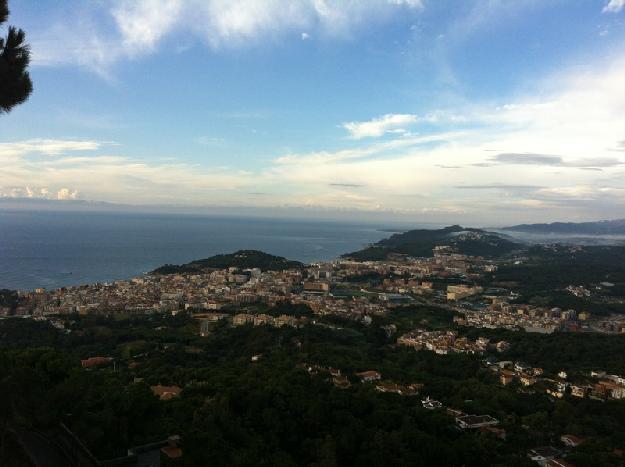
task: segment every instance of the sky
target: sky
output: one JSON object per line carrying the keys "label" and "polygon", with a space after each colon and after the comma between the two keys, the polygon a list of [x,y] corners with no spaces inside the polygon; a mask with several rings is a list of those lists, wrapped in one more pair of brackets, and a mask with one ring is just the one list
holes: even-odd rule
{"label": "sky", "polygon": [[324,216],[498,225],[525,222],[596,220],[625,217],[625,0],[169,0],[10,0],[9,23],[25,29],[32,51],[31,75],[35,89],[28,102],[0,116],[0,198],[57,200],[54,205],[80,200],[176,210],[282,213],[304,217]]}

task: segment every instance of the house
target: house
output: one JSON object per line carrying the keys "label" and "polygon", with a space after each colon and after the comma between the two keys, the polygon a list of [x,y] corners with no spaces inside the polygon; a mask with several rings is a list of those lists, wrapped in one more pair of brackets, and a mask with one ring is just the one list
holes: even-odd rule
{"label": "house", "polygon": [[[133,447],[128,449],[126,458],[118,459],[120,461],[119,465],[143,467],[145,466],[158,467],[162,466],[162,461],[168,462],[181,458],[183,454],[183,450],[179,447],[180,441],[180,436],[171,436],[166,440]],[[171,465],[170,462],[165,465]]]}
{"label": "house", "polygon": [[379,382],[376,386],[376,390],[380,392],[389,393],[394,393],[399,395],[408,396],[417,395],[419,390],[424,386],[421,384],[412,384],[404,386],[395,383],[389,382]]}
{"label": "house", "polygon": [[582,443],[584,441],[583,439],[571,434],[563,434],[565,435],[561,435],[560,439],[562,443],[569,447],[575,447]]}
{"label": "house", "polygon": [[545,465],[548,467],[576,467],[572,464],[561,458],[555,458],[547,461]]}
{"label": "house", "polygon": [[464,429],[475,429],[483,427],[495,425],[499,424],[498,420],[488,415],[467,415],[456,418],[456,424],[459,428]]}
{"label": "house", "polygon": [[235,326],[239,326],[254,322],[254,315],[242,313],[241,314],[237,314],[233,316],[233,325]]}
{"label": "house", "polygon": [[364,371],[356,374],[360,379],[363,382],[370,382],[377,381],[381,379],[381,375],[382,374],[377,371]]}
{"label": "house", "polygon": [[428,397],[424,400],[422,400],[422,407],[428,410],[433,410],[437,409],[442,408],[442,403],[438,401],[431,399]]}
{"label": "house", "polygon": [[334,376],[332,380],[334,385],[340,389],[347,389],[352,386],[351,385],[350,381],[344,376]]}
{"label": "house", "polygon": [[527,453],[528,457],[533,461],[537,462],[540,466],[546,466],[548,461],[557,458],[560,454],[559,450],[551,446],[547,446],[543,447],[538,447],[531,450]]}
{"label": "house", "polygon": [[341,376],[341,370],[336,368],[330,367],[328,367],[328,372],[329,372],[331,376],[336,377]]}
{"label": "house", "polygon": [[376,384],[376,390],[380,392],[389,393],[393,393],[401,395],[402,393],[402,387],[395,383],[387,382],[380,382]]}
{"label": "house", "polygon": [[515,377],[515,375],[512,371],[502,370],[500,374],[500,380],[501,384],[505,386],[513,382]]}
{"label": "house", "polygon": [[586,397],[588,388],[584,386],[571,385],[570,387],[572,396],[582,398]]}
{"label": "house", "polygon": [[564,392],[562,392],[559,390],[551,388],[546,388],[546,393],[553,397],[560,399],[562,399],[564,396]]}
{"label": "house", "polygon": [[151,387],[153,393],[157,396],[162,400],[169,400],[175,397],[179,396],[182,391],[181,387],[175,386],[168,386],[158,385]]}
{"label": "house", "polygon": [[510,349],[510,344],[506,341],[502,340],[496,344],[496,350],[501,353],[506,351]]}
{"label": "house", "polygon": [[523,386],[530,386],[536,383],[537,381],[538,380],[534,377],[528,374],[522,373],[520,376],[520,381]]}
{"label": "house", "polygon": [[266,314],[259,314],[255,316],[254,317],[253,325],[257,326],[271,324],[273,324],[274,320],[274,318],[273,317]]}
{"label": "house", "polygon": [[81,366],[84,368],[92,368],[108,364],[109,363],[113,360],[111,357],[107,357],[95,356],[97,357],[86,358],[88,359],[81,360]]}

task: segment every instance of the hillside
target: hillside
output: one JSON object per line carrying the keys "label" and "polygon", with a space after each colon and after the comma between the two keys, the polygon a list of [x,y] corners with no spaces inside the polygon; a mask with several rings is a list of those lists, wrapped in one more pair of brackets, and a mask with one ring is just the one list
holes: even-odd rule
{"label": "hillside", "polygon": [[549,233],[564,234],[608,235],[625,235],[625,219],[618,219],[602,221],[574,223],[568,222],[564,223],[560,222],[536,224],[523,224],[503,228],[502,230],[519,232],[549,234]]}
{"label": "hillside", "polygon": [[292,261],[282,257],[276,256],[255,250],[240,250],[230,254],[222,254],[180,265],[166,264],[156,269],[151,273],[158,274],[191,273],[198,273],[213,269],[223,269],[231,267],[236,267],[241,269],[254,268],[259,268],[262,270],[280,270],[303,267],[303,264],[297,261]]}
{"label": "hillside", "polygon": [[433,255],[432,249],[436,246],[449,245],[453,247],[460,253],[479,256],[499,256],[521,247],[516,243],[511,241],[498,234],[479,229],[465,228],[455,225],[440,229],[431,230],[425,229],[413,230],[402,233],[395,234],[372,245],[362,250],[346,254],[344,257],[360,260],[383,260],[390,254],[403,254],[418,257],[429,257]]}

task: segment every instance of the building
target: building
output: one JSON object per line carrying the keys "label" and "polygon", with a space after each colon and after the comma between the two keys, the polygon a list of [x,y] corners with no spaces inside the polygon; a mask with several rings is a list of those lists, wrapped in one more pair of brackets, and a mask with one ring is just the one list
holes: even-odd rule
{"label": "building", "polygon": [[498,420],[488,415],[464,415],[466,416],[456,417],[456,424],[459,428],[464,429],[477,429],[482,427],[491,426],[499,424]]}
{"label": "building", "polygon": [[537,462],[539,465],[544,466],[548,465],[547,462],[556,458],[560,455],[560,451],[552,446],[546,446],[544,447],[538,447],[531,450],[527,453],[528,457],[533,461]]}
{"label": "building", "polygon": [[564,444],[569,447],[576,447],[581,444],[584,440],[583,439],[571,434],[565,434],[560,437],[560,441]]}
{"label": "building", "polygon": [[482,287],[477,286],[473,287],[466,285],[449,285],[447,288],[447,301],[458,301],[463,299],[480,293],[483,291]]}
{"label": "building", "polygon": [[370,382],[377,381],[381,379],[381,375],[382,374],[377,371],[363,371],[355,374],[360,378],[361,382]]}
{"label": "building", "polygon": [[431,399],[428,397],[420,402],[422,402],[423,409],[424,408],[428,410],[433,410],[442,408],[442,403],[436,400]]}
{"label": "building", "polygon": [[109,363],[113,360],[111,357],[105,357],[98,356],[89,358],[80,361],[83,368],[92,368],[101,366],[105,365]]}
{"label": "building", "polygon": [[505,386],[510,384],[514,381],[515,377],[515,373],[508,370],[502,370],[500,374],[500,380],[501,384]]}
{"label": "building", "polygon": [[168,386],[159,385],[153,386],[151,388],[154,394],[162,400],[169,400],[175,397],[179,396],[182,391],[181,387],[175,386]]}
{"label": "building", "polygon": [[235,326],[239,326],[244,325],[250,323],[251,325],[254,321],[254,315],[243,313],[241,313],[233,316],[233,325]]}

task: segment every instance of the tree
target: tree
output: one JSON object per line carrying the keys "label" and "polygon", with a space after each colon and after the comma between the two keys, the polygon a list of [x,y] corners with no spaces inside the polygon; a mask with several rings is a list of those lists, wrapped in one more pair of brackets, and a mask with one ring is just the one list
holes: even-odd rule
{"label": "tree", "polygon": [[[29,46],[25,41],[25,32],[10,25],[6,38],[0,38],[0,113],[9,112],[13,107],[26,101],[31,93],[33,88],[31,80],[28,72],[28,67],[30,60],[30,50]],[[7,0],[0,0],[0,25],[7,21],[9,12]]]}

